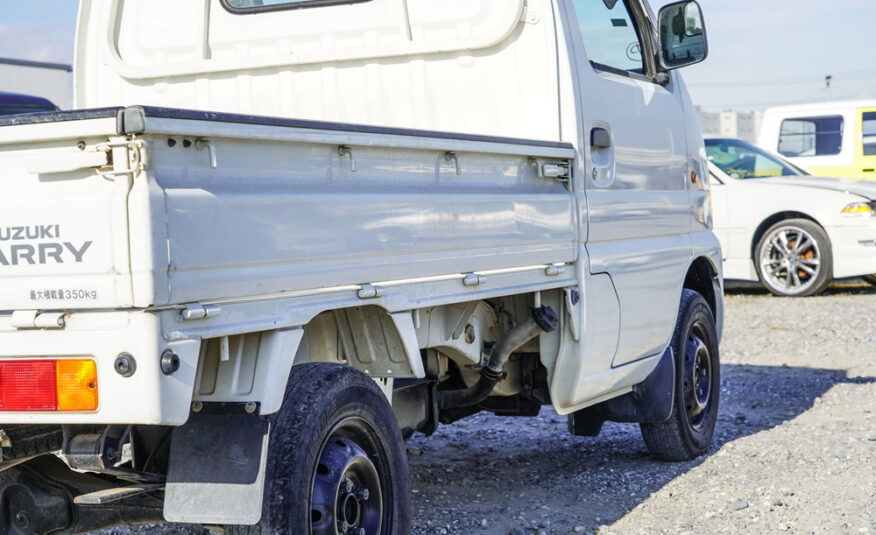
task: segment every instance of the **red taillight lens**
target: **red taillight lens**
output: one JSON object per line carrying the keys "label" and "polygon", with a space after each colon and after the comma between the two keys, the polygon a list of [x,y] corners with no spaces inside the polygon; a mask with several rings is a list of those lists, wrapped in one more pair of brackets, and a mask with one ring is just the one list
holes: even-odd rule
{"label": "red taillight lens", "polygon": [[9,411],[52,411],[57,409],[56,372],[55,361],[12,361],[0,362],[0,410]]}
{"label": "red taillight lens", "polygon": [[0,361],[0,411],[93,411],[98,409],[98,391],[96,363],[92,360],[85,359],[73,360],[28,360]]}

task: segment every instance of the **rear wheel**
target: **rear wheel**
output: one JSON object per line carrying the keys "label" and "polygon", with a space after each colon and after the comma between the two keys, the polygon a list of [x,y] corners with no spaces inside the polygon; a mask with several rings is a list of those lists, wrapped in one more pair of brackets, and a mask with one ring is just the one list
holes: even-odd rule
{"label": "rear wheel", "polygon": [[717,332],[713,313],[705,300],[698,292],[684,289],[676,325],[671,344],[675,360],[675,375],[673,407],[668,419],[658,422],[640,424],[642,434],[649,451],[656,457],[664,460],[677,461],[691,460],[706,452],[711,442],[717,419],[720,385],[720,373]]}
{"label": "rear wheel", "polygon": [[829,240],[823,229],[811,221],[803,219],[789,219],[775,224],[767,230],[757,245],[755,263],[760,280],[771,293],[781,296],[811,296],[822,292],[832,280],[832,254]]}
{"label": "rear wheel", "polygon": [[402,438],[391,409],[384,395],[372,379],[348,366],[323,363],[310,363],[293,368],[281,411],[272,419],[262,517],[258,526],[229,526],[225,531],[232,535],[278,534],[305,535],[405,535],[410,529],[408,470]]}

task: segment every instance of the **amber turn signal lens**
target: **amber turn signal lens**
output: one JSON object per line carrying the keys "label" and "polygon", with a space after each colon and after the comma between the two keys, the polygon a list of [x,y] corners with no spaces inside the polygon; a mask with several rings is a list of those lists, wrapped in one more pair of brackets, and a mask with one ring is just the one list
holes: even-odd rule
{"label": "amber turn signal lens", "polygon": [[840,214],[847,215],[873,215],[873,210],[869,204],[861,202],[850,204],[843,208]]}
{"label": "amber turn signal lens", "polygon": [[59,411],[95,411],[98,407],[98,391],[96,363],[91,360],[57,360],[56,365],[57,402]]}

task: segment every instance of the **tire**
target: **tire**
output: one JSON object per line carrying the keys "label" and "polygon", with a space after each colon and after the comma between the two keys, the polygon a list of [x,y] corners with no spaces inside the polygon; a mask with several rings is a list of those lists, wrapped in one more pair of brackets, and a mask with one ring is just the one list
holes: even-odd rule
{"label": "tire", "polygon": [[816,295],[824,291],[832,279],[832,255],[830,241],[823,229],[813,222],[805,219],[788,219],[775,224],[766,231],[755,249],[755,266],[762,284],[772,293],[779,296],[800,297]]}
{"label": "tire", "polygon": [[872,285],[876,286],[876,274],[871,274],[873,275],[867,275],[862,277],[864,280]]}
{"label": "tire", "polygon": [[281,410],[272,417],[261,522],[255,526],[226,526],[228,535],[327,535],[407,535],[410,530],[410,499],[407,460],[402,438],[393,413],[384,395],[371,378],[348,366],[326,363],[309,363],[292,368]]}
{"label": "tire", "polygon": [[640,424],[642,435],[651,454],[659,459],[669,461],[690,461],[706,452],[711,443],[717,419],[720,391],[720,370],[718,340],[713,313],[704,298],[697,292],[685,289],[682,295],[677,321],[671,344],[675,360],[675,389],[672,410],[668,419],[658,422]]}
{"label": "tire", "polygon": [[2,449],[2,462],[7,463],[17,460],[22,460],[53,452],[62,449],[63,443],[63,433],[60,426],[44,425],[34,425],[27,424],[7,426],[3,429],[11,443],[11,447]]}

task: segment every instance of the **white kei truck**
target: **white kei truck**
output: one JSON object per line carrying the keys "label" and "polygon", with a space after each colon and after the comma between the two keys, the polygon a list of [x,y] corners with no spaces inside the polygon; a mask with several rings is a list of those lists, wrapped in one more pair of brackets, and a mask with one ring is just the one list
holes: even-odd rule
{"label": "white kei truck", "polygon": [[687,460],[707,452],[714,431],[719,401],[719,343],[723,313],[720,246],[711,229],[707,160],[695,113],[677,68],[705,59],[706,37],[699,5],[689,0],[666,5],[656,16],[642,0],[80,0],[75,58],[75,110],[0,117],[0,531],[16,535],[76,534],[116,525],[164,522],[201,524],[230,534],[403,535],[412,529],[405,438],[480,412],[534,417],[545,404],[568,418],[572,434],[595,436],[605,421],[638,422],[649,450],[660,460]]}

